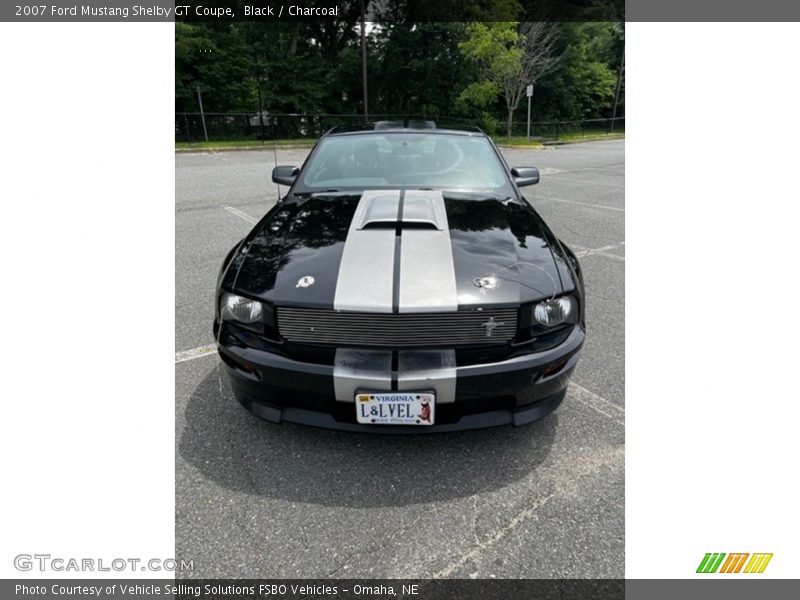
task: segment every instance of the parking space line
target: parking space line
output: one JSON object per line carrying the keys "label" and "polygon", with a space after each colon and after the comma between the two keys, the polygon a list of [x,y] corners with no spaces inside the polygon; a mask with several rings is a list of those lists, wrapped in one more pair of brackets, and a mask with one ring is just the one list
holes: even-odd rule
{"label": "parking space line", "polygon": [[516,531],[518,527],[528,519],[536,517],[538,512],[552,501],[572,493],[584,478],[597,474],[603,468],[618,463],[624,456],[624,447],[618,446],[597,453],[593,455],[584,455],[571,462],[567,475],[558,478],[555,490],[530,502],[526,508],[504,523],[499,527],[485,540],[468,547],[467,551],[459,555],[451,562],[438,571],[431,575],[431,579],[440,579],[452,577],[460,568],[481,556],[484,552]]}
{"label": "parking space line", "polygon": [[234,215],[246,221],[251,224],[255,224],[258,222],[257,219],[233,207],[225,206],[224,209]]}
{"label": "parking space line", "polygon": [[216,354],[216,344],[210,344],[204,346],[175,353],[175,364],[192,360],[213,354]]}
{"label": "parking space line", "polygon": [[621,262],[625,262],[625,257],[623,256],[618,256],[615,254],[609,254],[606,252],[594,252],[593,255],[596,256],[604,256],[605,258],[609,258],[613,260],[617,260]]}
{"label": "parking space line", "polygon": [[625,409],[617,404],[606,399],[573,382],[569,382],[569,386],[572,398],[598,413],[612,420],[618,424],[624,426]]}
{"label": "parking space line", "polygon": [[624,241],[619,243],[608,245],[598,248],[593,249],[587,248],[574,252],[579,259],[590,255],[598,255],[625,262],[625,257],[612,254],[609,253],[610,250],[618,249],[624,246],[625,242]]}
{"label": "parking space line", "polygon": [[531,201],[534,202],[538,200],[543,200],[578,205],[609,210],[621,212],[625,212],[625,208],[612,207],[608,206],[569,200],[548,196],[536,195],[531,197]]}
{"label": "parking space line", "polygon": [[590,255],[601,256],[614,260],[622,262],[625,262],[625,257],[607,253],[603,252],[597,252],[593,253],[590,253]]}

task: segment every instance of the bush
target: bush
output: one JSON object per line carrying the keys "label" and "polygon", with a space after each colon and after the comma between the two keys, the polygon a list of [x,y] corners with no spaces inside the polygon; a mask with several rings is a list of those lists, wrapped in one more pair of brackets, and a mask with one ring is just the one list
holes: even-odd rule
{"label": "bush", "polygon": [[486,112],[481,112],[477,119],[477,125],[486,133],[490,136],[495,136],[497,132],[498,122],[497,118],[490,114]]}

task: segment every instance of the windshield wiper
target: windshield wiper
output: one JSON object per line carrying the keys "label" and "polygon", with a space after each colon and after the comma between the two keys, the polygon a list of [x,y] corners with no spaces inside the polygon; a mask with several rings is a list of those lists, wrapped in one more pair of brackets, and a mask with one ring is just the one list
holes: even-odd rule
{"label": "windshield wiper", "polygon": [[298,192],[296,191],[292,193],[292,196],[301,198],[310,197],[316,195],[330,193],[338,193],[342,190],[334,188],[330,189]]}
{"label": "windshield wiper", "polygon": [[448,190],[446,189],[442,192],[450,195],[473,196],[478,196],[482,198],[488,198],[502,202],[515,201],[515,199],[507,194],[502,194],[486,191],[482,191],[454,190],[456,189]]}

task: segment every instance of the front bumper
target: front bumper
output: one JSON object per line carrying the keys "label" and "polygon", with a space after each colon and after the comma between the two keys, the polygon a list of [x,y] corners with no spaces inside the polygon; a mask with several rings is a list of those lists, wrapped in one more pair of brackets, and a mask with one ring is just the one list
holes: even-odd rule
{"label": "front bumper", "polygon": [[[301,362],[266,351],[238,346],[219,345],[218,350],[229,376],[236,399],[254,414],[271,422],[290,422],[348,431],[400,434],[442,432],[513,424],[518,426],[540,419],[556,409],[564,398],[568,381],[576,364],[585,336],[581,327],[575,327],[565,341],[558,346],[542,352],[519,356],[500,362],[459,366],[453,363],[450,368],[420,369],[404,378],[403,374],[374,371],[351,369],[345,373],[338,366]],[[351,390],[390,390],[433,389],[437,394],[436,423],[432,426],[361,425],[356,422],[354,396]]]}

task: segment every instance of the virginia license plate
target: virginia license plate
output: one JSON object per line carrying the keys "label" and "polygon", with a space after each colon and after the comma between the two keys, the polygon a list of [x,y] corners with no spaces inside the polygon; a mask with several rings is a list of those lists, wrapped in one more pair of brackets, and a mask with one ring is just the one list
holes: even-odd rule
{"label": "virginia license plate", "polygon": [[355,395],[357,421],[362,424],[419,425],[432,425],[434,421],[435,394],[428,392],[360,392]]}

